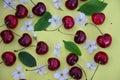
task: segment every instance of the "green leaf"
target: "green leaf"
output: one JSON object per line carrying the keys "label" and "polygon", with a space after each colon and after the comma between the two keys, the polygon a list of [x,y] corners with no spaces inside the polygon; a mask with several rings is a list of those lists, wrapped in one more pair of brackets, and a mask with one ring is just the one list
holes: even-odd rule
{"label": "green leaf", "polygon": [[81,6],[81,7],[77,10],[80,11],[86,14],[87,15],[92,15],[93,13],[97,13],[103,11],[107,5],[108,4],[98,0],[91,0],[87,2]]}
{"label": "green leaf", "polygon": [[36,61],[34,57],[30,54],[27,52],[23,51],[19,53],[18,56],[21,62],[25,65],[29,67],[35,67],[36,65]]}
{"label": "green leaf", "polygon": [[77,45],[70,41],[65,41],[63,40],[65,48],[69,51],[78,55],[81,56],[81,52]]}
{"label": "green leaf", "polygon": [[51,23],[47,21],[53,16],[48,12],[46,12],[37,22],[34,27],[34,31],[38,31],[45,30],[50,24]]}

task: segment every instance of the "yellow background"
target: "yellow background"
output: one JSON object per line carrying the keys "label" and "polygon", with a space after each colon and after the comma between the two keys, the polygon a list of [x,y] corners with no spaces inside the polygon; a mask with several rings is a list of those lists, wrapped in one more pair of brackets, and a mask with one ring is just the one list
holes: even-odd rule
{"label": "yellow background", "polygon": [[[93,80],[120,80],[120,75],[119,77],[120,71],[120,48],[120,37],[119,39],[120,31],[120,0],[106,0],[104,1],[108,3],[108,5],[104,11],[103,12],[105,13],[106,17],[104,24],[99,27],[102,31],[104,33],[110,33],[113,39],[112,43],[110,47],[103,49],[104,48],[100,48],[97,50],[91,55],[89,55],[85,49],[82,47],[86,44],[78,45],[81,50],[82,54],[83,55],[79,57],[79,61],[78,63],[82,65],[86,72],[89,80],[93,73],[93,71],[89,69],[86,68],[85,65],[88,62],[93,58],[95,53],[101,50],[101,51],[105,51],[108,55],[109,57],[109,61],[107,65],[100,65],[97,71]],[[60,61],[61,62],[61,66],[60,69],[68,68],[69,69],[71,67],[66,64],[66,57],[69,52],[65,49],[62,41],[63,39],[66,40],[73,41],[73,36],[70,36],[62,34],[56,31],[54,32],[47,32],[41,31],[43,32],[37,32],[38,36],[38,41],[45,41],[49,46],[49,51],[46,55],[40,56],[35,53],[35,48],[28,48],[24,50],[27,51],[31,53],[36,59],[37,60],[37,64],[47,64],[47,59],[50,57],[55,57],[52,52],[54,49],[54,42],[59,43],[57,42],[61,42],[62,44]],[[23,72],[25,73],[26,77],[27,80],[46,80],[50,79],[51,80],[55,80],[53,77],[55,71],[52,72],[52,71],[47,70],[48,73],[42,76],[39,75],[39,74],[32,72],[28,72],[24,71],[26,69],[33,69],[23,65],[19,60],[18,57],[17,60],[15,64],[13,66],[9,67],[5,66],[4,64],[0,64],[0,80],[13,80],[13,76],[11,75],[12,71],[14,71],[18,65],[22,65],[23,68]],[[63,32],[75,34],[73,33],[77,32],[75,31],[80,29],[85,31],[87,35],[87,39],[91,40],[95,40],[98,35],[100,35],[98,31],[95,28],[95,27],[89,25],[84,28],[80,27],[81,26],[76,26],[71,30],[70,30],[61,29]],[[75,11],[77,10],[72,11],[72,12],[68,10],[63,6],[62,9],[65,11],[56,10],[53,6],[52,0],[38,0],[40,1],[45,3],[48,11],[53,15],[56,14],[60,15],[62,17],[66,15],[69,15],[74,16],[72,15],[77,14],[79,13]],[[19,49],[23,47],[19,45],[17,41],[19,38],[19,37],[15,35],[15,38],[13,42],[9,44],[0,43],[0,54],[1,56],[3,52],[8,51],[14,51],[15,49]],[[4,1],[0,0],[0,25],[4,24],[4,17],[9,14],[14,14],[15,12],[15,10],[11,11],[8,9],[4,9],[2,8],[3,4],[3,2]],[[23,26],[24,23],[22,22],[26,21],[31,20],[26,18],[24,19],[19,19],[19,23],[17,28],[13,30],[15,32],[20,35],[21,35],[25,32],[23,32],[19,29]],[[31,3],[27,4],[23,4],[28,8],[30,14],[31,12],[32,14],[31,10],[33,4]],[[39,18],[35,16],[33,19],[33,26]],[[2,27],[0,27],[0,31],[6,29],[6,26]],[[35,4],[36,3],[39,1],[37,0],[33,0]],[[33,44],[36,44],[36,42],[33,38]],[[83,76],[81,80],[85,80],[84,75]],[[81,5],[84,3],[80,2],[79,1],[79,5]],[[28,33],[31,35],[34,33],[32,32]],[[89,22],[91,22],[90,16],[89,18]],[[63,0],[62,0],[64,5],[65,1]],[[16,55],[17,56],[18,54],[19,53],[15,53]],[[1,62],[3,60],[1,59],[0,59]]]}

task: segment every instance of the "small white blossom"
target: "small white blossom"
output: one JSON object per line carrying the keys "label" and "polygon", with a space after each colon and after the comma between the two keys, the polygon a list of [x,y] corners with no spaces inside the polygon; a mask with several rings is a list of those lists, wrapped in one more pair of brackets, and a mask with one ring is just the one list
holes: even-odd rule
{"label": "small white blossom", "polygon": [[52,17],[54,18],[51,18],[47,21],[50,22],[53,28],[57,26],[60,27],[62,24],[62,18],[60,17],[56,14]]}
{"label": "small white blossom", "polygon": [[90,40],[86,41],[86,43],[84,47],[86,49],[88,49],[88,53],[91,53],[89,54],[93,53],[93,51],[98,49],[98,47],[94,44],[96,44],[96,40]]}
{"label": "small white blossom", "polygon": [[69,78],[68,74],[69,70],[66,68],[63,70],[57,70],[55,74],[54,73],[54,78],[58,79],[59,80],[67,80]]}
{"label": "small white blossom", "polygon": [[20,0],[20,3],[28,3],[30,1],[28,0]]}
{"label": "small white blossom", "polygon": [[33,33],[33,38],[36,39],[37,39],[37,34],[35,33]]}
{"label": "small white blossom", "polygon": [[92,70],[96,70],[97,66],[94,61],[93,59],[91,62],[86,63],[86,67],[92,69]]}
{"label": "small white blossom", "polygon": [[58,9],[61,9],[59,8],[63,5],[61,0],[52,0],[53,3],[54,1],[54,7]]}
{"label": "small white blossom", "polygon": [[84,27],[88,20],[85,15],[84,13],[80,13],[80,15],[76,15],[74,16],[75,22],[76,25],[80,25],[80,26]]}
{"label": "small white blossom", "polygon": [[53,54],[54,54],[58,57],[60,57],[60,53],[61,43],[56,44],[55,42],[54,44],[54,49]]}
{"label": "small white blossom", "polygon": [[34,29],[32,25],[32,22],[34,21],[31,20],[27,22],[24,22],[24,24],[22,28],[21,29],[21,30],[30,32],[31,31],[35,30]]}
{"label": "small white blossom", "polygon": [[15,71],[12,72],[12,74],[14,78],[14,80],[16,80],[25,79],[25,75],[22,71],[22,67],[20,66],[18,66]]}
{"label": "small white blossom", "polygon": [[38,64],[38,69],[34,70],[34,72],[39,73],[41,75],[48,73],[46,71],[46,66]]}
{"label": "small white blossom", "polygon": [[4,4],[3,8],[10,8],[8,9],[13,10],[13,8],[18,4],[13,0],[4,0]]}

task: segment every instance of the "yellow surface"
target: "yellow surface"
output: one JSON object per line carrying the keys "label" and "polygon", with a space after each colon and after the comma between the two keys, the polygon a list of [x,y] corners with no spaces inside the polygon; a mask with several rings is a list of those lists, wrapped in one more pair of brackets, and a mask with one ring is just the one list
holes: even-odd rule
{"label": "yellow surface", "polygon": [[[107,0],[105,1],[109,4],[103,12],[105,13],[106,17],[104,24],[99,27],[104,33],[108,33],[111,34],[113,39],[112,44],[110,47],[103,49],[104,48],[100,48],[97,50],[91,55],[89,55],[85,49],[83,47],[85,43],[81,45],[78,45],[82,52],[82,56],[79,57],[79,61],[78,63],[82,65],[86,72],[89,80],[93,73],[93,71],[89,69],[86,68],[85,65],[88,62],[92,59],[95,53],[101,50],[106,52],[107,53],[109,57],[109,61],[108,64],[103,66],[101,64],[93,80],[120,80],[120,75],[119,77],[120,71],[120,63],[119,65],[120,57],[119,49],[120,47],[120,40],[119,36],[120,32],[120,8],[120,0]],[[38,41],[45,41],[49,46],[49,51],[46,55],[40,56],[36,54],[34,48],[28,48],[24,50],[27,51],[31,53],[36,59],[37,60],[37,64],[47,64],[47,59],[50,57],[55,57],[52,53],[52,52],[54,48],[54,42],[59,43],[57,42],[61,42],[62,43],[62,47],[60,51],[61,51],[61,55],[60,59],[61,65],[60,69],[63,69],[67,67],[68,69],[70,68],[66,63],[66,56],[69,52],[65,49],[63,44],[62,42],[63,39],[73,41],[73,36],[70,36],[62,34],[56,31],[54,32],[47,32],[41,31],[43,32],[37,32],[38,36]],[[9,67],[5,66],[4,64],[0,64],[0,80],[13,80],[13,76],[11,75],[12,71],[14,71],[18,65],[22,65],[23,69],[24,74],[25,72],[26,78],[28,80],[46,80],[50,79],[51,80],[55,80],[53,76],[55,72],[56,71],[52,71],[54,72],[47,70],[48,73],[42,76],[39,75],[39,74],[32,72],[26,72],[25,69],[33,69],[23,65],[19,60],[17,57],[17,60],[15,64],[13,66]],[[45,3],[48,11],[52,14],[58,14],[62,17],[66,15],[73,15],[79,12],[73,11],[72,12],[63,7],[61,8],[65,11],[56,10],[53,6],[52,0],[40,0],[40,1]],[[88,37],[87,39],[94,40],[95,40],[99,33],[93,26],[88,26],[84,28],[77,26],[71,30],[68,30],[62,29],[63,32],[74,33],[75,33],[76,30],[81,29],[85,31]],[[0,43],[0,54],[1,56],[3,52],[8,51],[13,51],[14,49],[18,49],[23,48],[18,44],[17,40],[20,38],[17,36],[15,36],[15,38],[13,42],[9,44]],[[2,8],[3,4],[3,2],[4,1],[0,0],[0,25],[3,24],[4,24],[4,17],[8,14],[14,14],[15,12],[14,10],[12,11],[5,9]],[[27,21],[30,19],[26,19],[26,18],[24,19],[19,19],[19,23],[17,28],[13,30],[15,32],[22,36],[23,32],[20,29],[24,23],[22,23],[26,20]],[[30,4],[25,4],[29,11],[29,13],[31,13],[32,3],[28,3]],[[38,17],[34,17],[33,20],[34,20],[33,25],[35,24],[38,19]],[[0,32],[1,31],[7,28],[5,26],[0,28]],[[37,4],[38,0],[33,0],[35,4],[36,2]],[[36,42],[37,41],[33,40],[33,44],[36,44]],[[84,75],[81,80],[85,80],[85,79]],[[16,57],[18,54],[19,53],[15,53]],[[32,36],[33,32],[32,32],[28,34],[31,34]],[[1,59],[0,59],[1,62],[3,60]],[[80,5],[83,3],[79,3]],[[65,2],[64,0],[61,1]],[[90,18],[89,21],[91,21]]]}

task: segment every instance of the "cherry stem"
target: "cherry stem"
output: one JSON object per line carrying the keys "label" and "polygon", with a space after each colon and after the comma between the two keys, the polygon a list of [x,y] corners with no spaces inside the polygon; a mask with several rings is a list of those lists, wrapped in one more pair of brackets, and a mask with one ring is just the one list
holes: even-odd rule
{"label": "cherry stem", "polygon": [[59,10],[63,11],[64,10],[60,7],[59,6]]}
{"label": "cherry stem", "polygon": [[4,61],[0,62],[0,64],[5,63],[3,62]]}
{"label": "cherry stem", "polygon": [[[18,52],[27,48],[27,47],[23,47],[23,48],[16,50],[14,50],[14,52]],[[32,46],[28,46],[31,47],[37,47],[33,45]]]}
{"label": "cherry stem", "polygon": [[0,44],[2,41],[3,40],[0,40]]}
{"label": "cherry stem", "polygon": [[99,62],[97,66],[97,67],[94,72],[90,80],[93,80],[93,78],[95,75],[96,71],[97,71],[100,64]]}
{"label": "cherry stem", "polygon": [[89,80],[87,79],[87,75],[85,71],[81,65],[77,63],[76,63],[79,67],[80,65],[80,67],[82,70],[84,74],[86,79],[84,80]]}
{"label": "cherry stem", "polygon": [[3,1],[3,2],[13,9],[16,10],[15,8],[11,6],[4,0]]}
{"label": "cherry stem", "polygon": [[38,68],[29,70],[27,69],[24,70],[26,71],[32,71],[40,69],[44,67],[48,66],[48,64],[43,66],[42,66]]}
{"label": "cherry stem", "polygon": [[2,24],[1,26],[0,24],[0,27],[2,27],[6,24]]}
{"label": "cherry stem", "polygon": [[62,32],[59,28],[58,30],[59,32],[66,35],[75,36],[74,34],[70,34]]}
{"label": "cherry stem", "polygon": [[[21,37],[21,36],[11,30],[16,36]],[[10,30],[10,29],[9,28],[9,30]]]}
{"label": "cherry stem", "polygon": [[96,29],[101,33],[99,34],[104,35],[102,31],[98,28],[99,27],[94,24],[90,23],[85,23],[87,24],[85,25],[90,24],[96,27]]}
{"label": "cherry stem", "polygon": [[31,0],[30,0],[33,5],[37,5]]}

